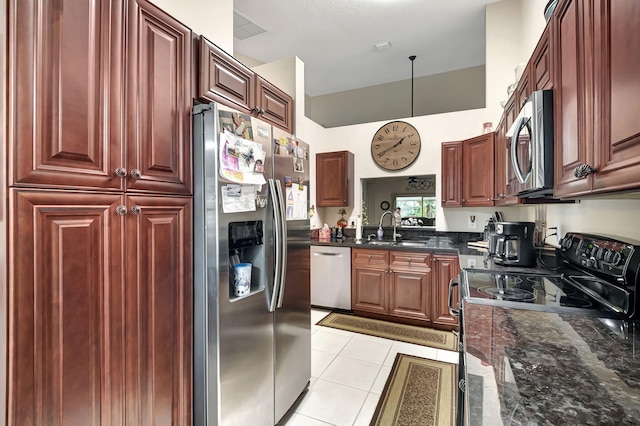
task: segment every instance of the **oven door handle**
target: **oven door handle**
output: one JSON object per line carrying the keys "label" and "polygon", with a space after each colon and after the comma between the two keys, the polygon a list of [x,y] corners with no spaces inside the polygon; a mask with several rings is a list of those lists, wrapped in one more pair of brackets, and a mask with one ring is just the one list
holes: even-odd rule
{"label": "oven door handle", "polygon": [[452,316],[459,317],[459,309],[454,309],[452,305],[453,301],[453,291],[454,287],[458,287],[459,285],[459,277],[457,277],[452,279],[449,283],[448,296],[448,307],[449,311]]}

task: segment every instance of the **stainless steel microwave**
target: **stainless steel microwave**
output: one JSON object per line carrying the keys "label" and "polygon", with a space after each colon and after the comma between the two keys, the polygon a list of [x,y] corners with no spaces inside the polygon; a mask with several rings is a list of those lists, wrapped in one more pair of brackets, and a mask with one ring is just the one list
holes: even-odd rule
{"label": "stainless steel microwave", "polygon": [[534,91],[525,102],[506,136],[508,149],[507,156],[507,167],[512,167],[519,184],[519,188],[517,192],[520,197],[544,197],[552,195],[554,178],[553,163],[554,154],[553,117],[553,90]]}

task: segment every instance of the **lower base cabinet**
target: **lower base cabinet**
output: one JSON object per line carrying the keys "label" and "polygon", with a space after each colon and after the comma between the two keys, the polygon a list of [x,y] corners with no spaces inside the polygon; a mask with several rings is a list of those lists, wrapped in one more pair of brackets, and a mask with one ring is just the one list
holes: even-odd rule
{"label": "lower base cabinet", "polygon": [[58,425],[191,424],[192,297],[191,202],[190,197],[137,195],[10,189],[10,230],[8,339],[7,424],[36,425]]}
{"label": "lower base cabinet", "polygon": [[[434,296],[433,297],[434,304],[433,317],[434,328],[452,330],[458,328],[458,318],[450,315],[448,302],[449,294],[449,282],[460,274],[460,269],[458,255],[450,255],[434,254],[432,263],[433,267],[433,275],[432,279]],[[453,305],[457,304],[458,298],[458,291],[456,286],[452,295]]]}
{"label": "lower base cabinet", "polygon": [[448,330],[457,329],[457,319],[449,315],[448,306],[448,282],[459,273],[457,255],[444,255],[425,252],[415,252],[371,249],[352,249],[352,309],[356,315],[402,323]]}

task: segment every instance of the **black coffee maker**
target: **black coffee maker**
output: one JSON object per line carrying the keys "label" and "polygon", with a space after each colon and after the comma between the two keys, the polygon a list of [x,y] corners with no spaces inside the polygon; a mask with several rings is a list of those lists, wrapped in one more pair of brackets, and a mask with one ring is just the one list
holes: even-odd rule
{"label": "black coffee maker", "polygon": [[535,222],[495,222],[495,233],[497,237],[496,246],[494,257],[495,263],[504,266],[515,266],[528,267],[536,265],[536,255],[534,243],[534,238]]}

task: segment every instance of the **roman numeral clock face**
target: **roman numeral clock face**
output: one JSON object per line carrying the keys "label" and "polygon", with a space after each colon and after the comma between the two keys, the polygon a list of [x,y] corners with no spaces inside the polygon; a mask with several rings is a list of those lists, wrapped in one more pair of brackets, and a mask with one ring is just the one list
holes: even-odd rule
{"label": "roman numeral clock face", "polygon": [[405,168],[412,164],[417,158],[420,152],[421,146],[421,140],[418,132],[411,124],[401,121],[392,121],[382,126],[375,134],[372,140],[371,147],[371,156],[378,166],[386,170],[400,170]]}

